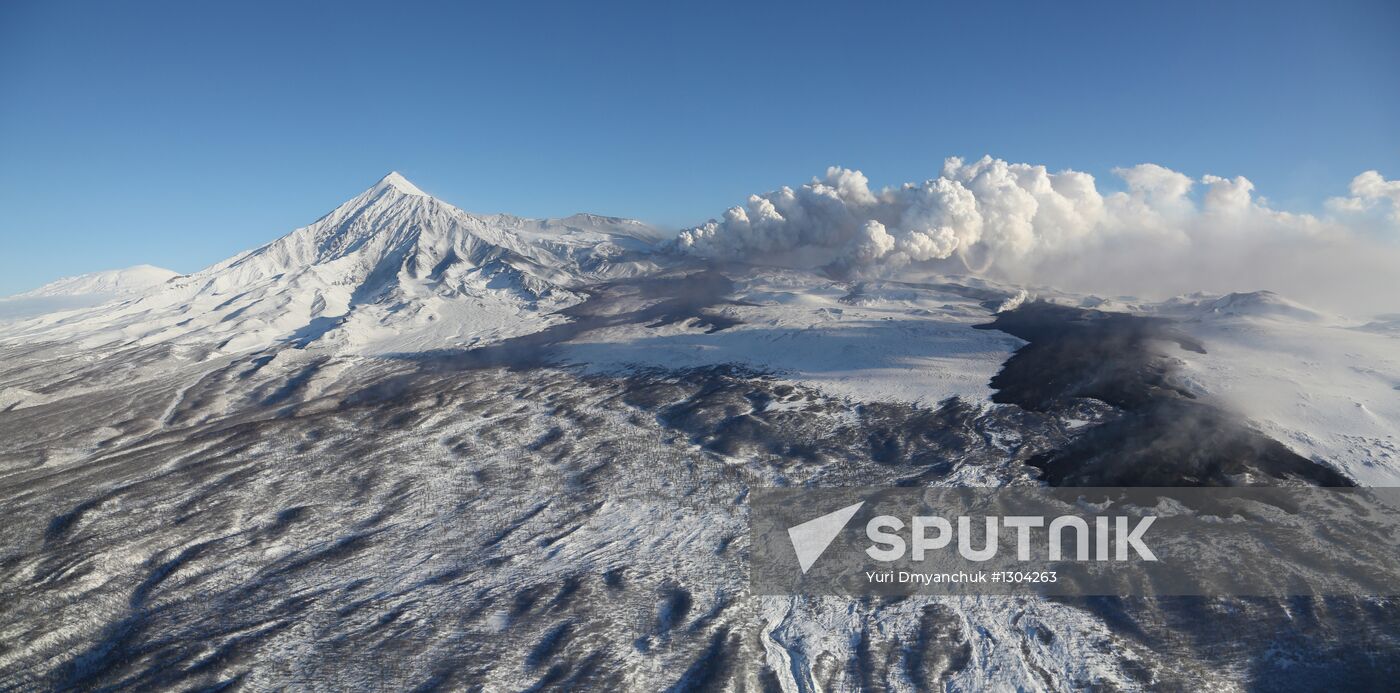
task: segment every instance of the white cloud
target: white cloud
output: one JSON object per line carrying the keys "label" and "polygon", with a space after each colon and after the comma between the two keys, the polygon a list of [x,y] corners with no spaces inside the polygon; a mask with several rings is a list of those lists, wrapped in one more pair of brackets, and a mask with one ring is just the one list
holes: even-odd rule
{"label": "white cloud", "polygon": [[1112,171],[1127,183],[1130,197],[1146,207],[1159,213],[1185,213],[1191,211],[1191,202],[1188,197],[1194,182],[1191,178],[1183,174],[1155,164],[1145,163],[1128,168],[1117,168]]}
{"label": "white cloud", "polygon": [[1202,182],[1208,186],[1203,205],[1205,213],[1230,216],[1247,214],[1255,204],[1252,198],[1253,184],[1247,178],[1240,176],[1230,179],[1207,174],[1202,177]]}
{"label": "white cloud", "polygon": [[1091,174],[1069,170],[1052,173],[1045,167],[986,158],[971,162],[950,157],[936,178],[873,192],[862,172],[836,167],[805,185],[751,196],[745,206],[732,208],[720,219],[682,232],[673,245],[677,251],[711,258],[810,267],[826,266],[858,275],[886,275],[927,269],[1102,293],[1132,293],[1146,297],[1198,290],[1211,291],[1274,289],[1305,297],[1362,292],[1400,304],[1389,275],[1400,274],[1400,253],[1394,243],[1370,237],[1347,217],[1386,210],[1389,223],[1400,228],[1400,184],[1370,170],[1353,180],[1347,197],[1328,200],[1329,217],[1275,211],[1255,195],[1253,183],[1245,177],[1191,176],[1149,163],[1113,170],[1125,189],[1102,194]]}
{"label": "white cloud", "polygon": [[1387,181],[1378,171],[1370,170],[1357,175],[1352,181],[1349,187],[1349,196],[1328,199],[1328,208],[1341,213],[1363,213],[1388,207],[1388,220],[1400,227],[1400,180]]}

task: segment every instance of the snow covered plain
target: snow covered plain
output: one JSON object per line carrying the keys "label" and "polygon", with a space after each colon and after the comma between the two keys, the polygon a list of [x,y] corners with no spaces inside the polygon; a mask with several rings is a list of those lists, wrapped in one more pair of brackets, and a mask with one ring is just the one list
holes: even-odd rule
{"label": "snow covered plain", "polygon": [[[1134,479],[1133,461],[1207,484],[1238,478],[1385,483],[1396,476],[1397,334],[1385,323],[1319,315],[1274,296],[1190,297],[1158,305],[1035,291],[1060,307],[1030,302],[1024,290],[966,278],[852,282],[804,271],[696,264],[652,252],[658,233],[636,222],[588,215],[545,221],[465,214],[393,174],[320,220],[256,250],[102,305],[12,320],[0,326],[0,689],[618,690],[1243,690],[1375,685],[1400,673],[1400,611],[1391,600],[917,598],[891,601],[753,597],[747,593],[747,489],[767,485],[995,485]],[[1168,454],[1186,430],[1254,452],[1238,460],[1205,451],[1186,462]],[[1162,411],[1211,422],[1212,428],[1141,430]]]}

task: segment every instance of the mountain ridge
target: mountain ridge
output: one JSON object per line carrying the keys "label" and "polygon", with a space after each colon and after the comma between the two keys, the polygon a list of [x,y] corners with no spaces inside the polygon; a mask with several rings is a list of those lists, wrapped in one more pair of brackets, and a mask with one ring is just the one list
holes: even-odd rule
{"label": "mountain ridge", "polygon": [[16,336],[82,339],[89,344],[213,343],[218,351],[255,349],[283,340],[304,348],[322,340],[360,347],[377,340],[373,335],[413,335],[431,326],[417,341],[448,344],[533,329],[557,319],[549,315],[582,299],[576,290],[585,284],[654,270],[647,252],[656,234],[642,222],[587,214],[540,220],[504,215],[476,216],[424,193],[400,174],[392,172],[310,224],[193,273],[172,278],[157,290],[140,294],[103,311],[89,310],[42,316],[21,325]]}

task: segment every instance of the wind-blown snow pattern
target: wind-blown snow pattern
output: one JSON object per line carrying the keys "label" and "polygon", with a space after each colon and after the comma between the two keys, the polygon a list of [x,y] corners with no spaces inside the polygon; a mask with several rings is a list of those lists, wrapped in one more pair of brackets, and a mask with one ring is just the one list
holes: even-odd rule
{"label": "wind-blown snow pattern", "polygon": [[[629,691],[1302,690],[1385,687],[1400,673],[1400,606],[1392,599],[1161,599],[913,598],[891,601],[748,594],[748,491],[763,486],[992,486],[1084,483],[1400,483],[1400,333],[1395,316],[1344,315],[1268,291],[1197,293],[1163,301],[1076,293],[976,271],[991,255],[969,252],[957,268],[926,264],[977,245],[1020,258],[1086,235],[1079,222],[1140,204],[1160,216],[1202,213],[1184,197],[1193,180],[1157,166],[1125,170],[1130,191],[1093,205],[1092,180],[987,160],[952,164],[940,180],[876,194],[853,172],[836,171],[823,183],[755,198],[745,211],[668,243],[642,222],[584,214],[548,220],[468,213],[428,195],[395,172],[308,226],[188,276],[166,272],[99,307],[77,307],[6,322],[0,340],[0,690],[625,690]],[[1244,179],[1209,179],[1206,208],[1269,216]],[[1350,214],[1383,211],[1387,180],[1354,184]],[[1038,204],[1029,218],[1009,203],[1028,195]],[[102,279],[69,282],[69,288],[117,286]]]}

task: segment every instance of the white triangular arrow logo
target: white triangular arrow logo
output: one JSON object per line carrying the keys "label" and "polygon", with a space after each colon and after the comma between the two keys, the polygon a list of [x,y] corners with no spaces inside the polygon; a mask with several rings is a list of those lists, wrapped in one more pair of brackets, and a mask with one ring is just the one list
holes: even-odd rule
{"label": "white triangular arrow logo", "polygon": [[864,505],[863,501],[792,527],[788,531],[802,571],[805,574],[855,514]]}

